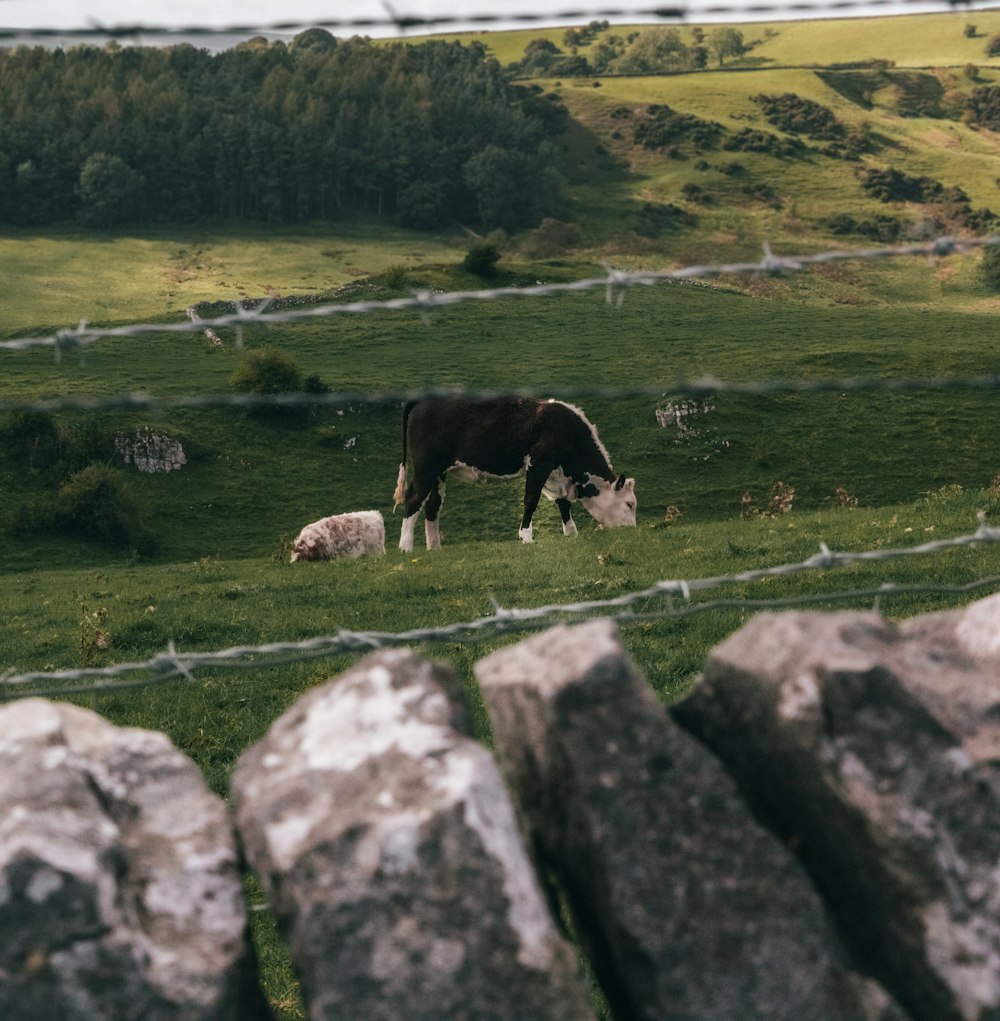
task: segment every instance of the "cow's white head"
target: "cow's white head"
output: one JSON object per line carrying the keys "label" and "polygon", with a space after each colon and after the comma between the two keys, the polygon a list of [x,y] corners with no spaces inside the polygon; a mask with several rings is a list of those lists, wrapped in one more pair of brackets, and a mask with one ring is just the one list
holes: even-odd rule
{"label": "cow's white head", "polygon": [[591,478],[588,485],[592,485],[598,490],[595,496],[581,496],[581,502],[586,510],[604,527],[625,526],[636,526],[636,499],[634,490],[635,480],[621,475],[613,482]]}

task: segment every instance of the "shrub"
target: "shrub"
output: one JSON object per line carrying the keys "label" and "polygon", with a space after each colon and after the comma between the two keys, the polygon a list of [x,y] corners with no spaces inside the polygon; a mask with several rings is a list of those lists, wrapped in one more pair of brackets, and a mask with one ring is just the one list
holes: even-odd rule
{"label": "shrub", "polygon": [[993,85],[976,87],[967,101],[966,111],[963,115],[963,120],[993,130],[1000,130],[1000,87]]}
{"label": "shrub", "polygon": [[988,40],[986,51],[988,56],[992,57],[1000,55],[1000,35],[995,35]]}
{"label": "shrub", "polygon": [[550,258],[578,245],[581,239],[581,231],[577,224],[552,218],[544,218],[537,228],[530,232],[522,247],[526,254],[534,258]]}
{"label": "shrub", "polygon": [[992,291],[1000,292],[1000,247],[994,245],[984,247],[980,261],[979,274],[984,284]]}
{"label": "shrub", "polygon": [[[957,200],[962,189],[945,189],[941,183],[929,177],[913,177],[895,168],[864,167],[858,171],[857,176],[862,189],[871,196],[884,202],[895,201],[906,201],[922,203],[941,200],[948,196]],[[961,198],[968,199],[961,192]]]}
{"label": "shrub", "polygon": [[749,128],[745,128],[725,141],[723,148],[728,151],[742,151],[762,153],[778,157],[784,157],[800,155],[805,149],[804,145],[799,139],[793,138],[782,139],[770,133]]}
{"label": "shrub", "polygon": [[711,202],[711,195],[701,186],[694,182],[686,182],[681,188],[681,194],[684,199],[688,201],[703,204]]}
{"label": "shrub", "polygon": [[858,221],[848,213],[838,213],[821,222],[833,235],[858,234],[880,242],[889,243],[896,241],[902,235],[904,223],[896,217],[886,214],[879,214],[868,220]]}
{"label": "shrub", "polygon": [[251,349],[246,353],[240,366],[229,379],[234,390],[240,393],[271,395],[300,391],[302,386],[301,374],[291,357],[287,353],[267,347]]}
{"label": "shrub", "polygon": [[714,148],[723,131],[721,124],[703,120],[693,115],[681,114],[666,105],[651,104],[635,124],[633,136],[635,143],[649,150],[668,148],[676,143],[689,142],[699,151]]}
{"label": "shrub", "polygon": [[60,440],[58,428],[51,414],[44,412],[19,411],[9,413],[0,426],[0,447],[11,463],[34,472],[41,471],[54,465],[60,455]]}
{"label": "shrub", "polygon": [[[269,397],[300,392],[305,388],[302,375],[289,354],[268,347],[250,349],[244,356],[242,363],[229,379],[235,392],[256,396]],[[276,420],[297,418],[306,415],[308,410],[303,404],[298,406],[262,404],[252,408],[251,413],[260,418]]]}
{"label": "shrub", "polygon": [[771,186],[762,182],[744,185],[741,190],[743,194],[752,200],[759,201],[776,210],[783,208],[784,202]]}
{"label": "shrub", "polygon": [[496,265],[502,256],[496,245],[486,242],[481,242],[472,245],[463,260],[463,268],[474,275],[485,278],[493,277],[496,272]]}
{"label": "shrub", "polygon": [[91,465],[70,476],[60,488],[55,501],[54,516],[56,525],[64,531],[119,547],[144,552],[150,551],[154,545],[152,533],[143,526],[138,505],[128,488],[122,473],[102,465]]}
{"label": "shrub", "polygon": [[[639,215],[635,233],[642,237],[655,238],[665,231],[674,231],[694,226],[697,222],[697,217],[672,203],[661,204],[653,203],[645,203]],[[709,200],[706,195],[705,201]]]}
{"label": "shrub", "polygon": [[394,291],[405,291],[411,286],[406,267],[399,264],[388,269],[380,278],[382,284],[388,289]]}
{"label": "shrub", "polygon": [[793,93],[786,93],[779,96],[761,94],[751,97],[762,109],[768,121],[774,126],[785,132],[806,135],[814,139],[835,140],[844,136],[845,128],[830,109],[810,100],[802,98]]}

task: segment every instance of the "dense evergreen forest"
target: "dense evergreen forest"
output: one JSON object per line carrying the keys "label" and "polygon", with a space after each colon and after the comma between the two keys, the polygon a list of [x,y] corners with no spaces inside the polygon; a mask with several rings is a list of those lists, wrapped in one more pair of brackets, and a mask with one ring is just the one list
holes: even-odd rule
{"label": "dense evergreen forest", "polygon": [[562,113],[546,100],[512,84],[480,44],[435,43],[378,45],[362,37],[343,41],[313,28],[286,45],[259,39],[217,54],[186,45],[163,48],[77,46],[66,50],[21,47],[0,52],[0,223],[26,226],[76,219],[92,227],[219,217],[295,223],[361,209],[394,217],[403,225],[427,229],[456,221],[483,228],[529,226],[558,211],[559,188],[548,169],[547,142]]}

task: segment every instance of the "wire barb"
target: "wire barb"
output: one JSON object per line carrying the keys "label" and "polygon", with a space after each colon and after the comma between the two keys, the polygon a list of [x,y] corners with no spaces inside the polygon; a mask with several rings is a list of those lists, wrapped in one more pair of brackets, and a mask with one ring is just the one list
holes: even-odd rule
{"label": "wire barb", "polygon": [[[692,593],[749,584],[808,571],[844,567],[859,563],[931,554],[955,548],[974,548],[983,542],[1000,542],[1000,530],[983,525],[974,533],[909,547],[834,554],[822,543],[821,552],[799,563],[784,564],[735,574],[686,580],[661,580],[645,589],[605,599],[522,608],[503,608],[491,596],[492,614],[475,620],[400,632],[355,632],[343,629],[329,635],[305,640],[180,654],[170,641],[167,649],[145,662],[19,674],[9,670],[0,676],[0,700],[37,695],[48,697],[59,695],[104,694],[125,688],[148,686],[178,679],[195,682],[194,671],[201,669],[269,669],[278,665],[302,663],[344,652],[365,652],[377,649],[441,642],[472,642],[512,632],[544,629],[557,623],[603,616],[620,623],[684,618],[694,614],[725,609],[745,611],[793,607],[865,598],[873,599],[877,610],[883,597],[915,593],[962,595],[984,588],[1000,590],[1000,576],[986,577],[958,586],[882,584],[874,588],[813,593],[774,599],[725,598],[695,602]],[[638,610],[659,598],[666,601],[666,609]],[[682,595],[685,605],[675,609],[672,596]],[[28,684],[40,687],[26,691]]]}

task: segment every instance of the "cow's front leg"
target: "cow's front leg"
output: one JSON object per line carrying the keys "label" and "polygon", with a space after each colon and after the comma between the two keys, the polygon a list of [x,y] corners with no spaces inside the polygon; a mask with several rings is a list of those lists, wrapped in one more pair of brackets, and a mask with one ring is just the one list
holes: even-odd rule
{"label": "cow's front leg", "polygon": [[528,469],[526,475],[524,498],[524,511],[519,532],[519,537],[522,542],[529,543],[533,541],[532,517],[540,499],[544,485],[552,469],[532,464]]}
{"label": "cow's front leg", "polygon": [[578,534],[577,527],[571,516],[571,504],[569,500],[562,498],[557,498],[556,503],[561,516],[563,528],[563,532],[565,536],[575,536]]}

